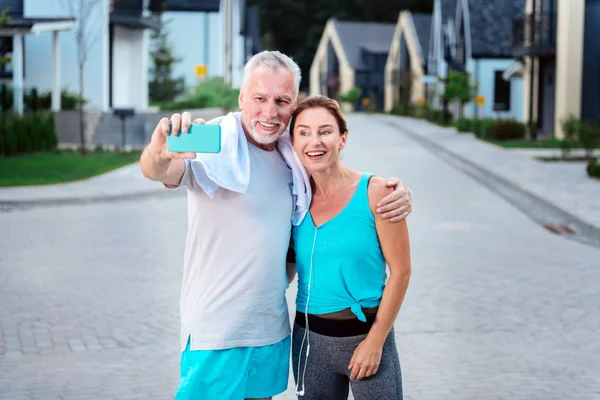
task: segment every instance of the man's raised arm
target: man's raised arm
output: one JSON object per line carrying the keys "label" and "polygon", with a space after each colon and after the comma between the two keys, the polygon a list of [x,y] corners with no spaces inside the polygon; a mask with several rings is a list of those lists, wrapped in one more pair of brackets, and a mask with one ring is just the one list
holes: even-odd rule
{"label": "man's raised arm", "polygon": [[[184,153],[168,152],[166,144],[166,139],[169,133],[169,124],[173,125],[171,135],[187,134],[191,123],[191,114],[185,111],[182,115],[174,113],[170,120],[166,118],[161,119],[154,131],[152,135],[150,143],[144,150],[140,159],[140,164],[143,175],[149,179],[161,182],[167,185],[175,186],[179,185],[185,171],[185,166],[184,159],[192,159],[196,157],[196,153]],[[193,122],[203,123],[203,120],[198,120]]]}

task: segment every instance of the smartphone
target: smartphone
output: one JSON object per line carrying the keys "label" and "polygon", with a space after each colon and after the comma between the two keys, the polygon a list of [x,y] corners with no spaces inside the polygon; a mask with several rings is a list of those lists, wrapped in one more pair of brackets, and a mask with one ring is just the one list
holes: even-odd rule
{"label": "smartphone", "polygon": [[219,153],[221,149],[221,126],[214,124],[191,124],[187,133],[180,132],[177,136],[171,135],[172,127],[170,123],[170,130],[167,139],[167,150],[171,152],[183,152],[206,153]]}

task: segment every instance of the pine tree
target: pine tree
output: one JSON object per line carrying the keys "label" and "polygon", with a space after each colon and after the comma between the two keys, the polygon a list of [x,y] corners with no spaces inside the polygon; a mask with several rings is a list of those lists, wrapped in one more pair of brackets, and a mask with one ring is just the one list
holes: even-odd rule
{"label": "pine tree", "polygon": [[[8,13],[10,9],[8,7],[6,8],[0,12],[0,28],[4,26],[6,24],[10,22],[10,17]],[[5,65],[11,62],[11,58],[8,56],[4,55],[0,55],[0,69],[3,69]],[[6,40],[10,40],[12,38],[8,37],[4,39]]]}
{"label": "pine tree", "polygon": [[152,60],[153,65],[150,71],[152,79],[149,83],[149,96],[151,102],[160,102],[173,101],[183,93],[185,89],[185,81],[183,77],[173,78],[173,71],[174,65],[180,61],[180,58],[176,58],[173,53],[173,48],[169,45],[168,38],[168,32],[163,22],[160,29],[152,34],[153,48],[150,55]]}

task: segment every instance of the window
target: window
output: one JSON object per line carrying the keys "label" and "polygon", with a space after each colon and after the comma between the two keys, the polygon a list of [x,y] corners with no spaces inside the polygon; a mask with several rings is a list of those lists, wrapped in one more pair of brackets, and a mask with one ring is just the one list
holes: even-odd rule
{"label": "window", "polygon": [[502,75],[504,71],[498,69],[495,73],[494,96],[494,106],[493,104],[494,111],[510,111],[511,87],[510,81],[504,80]]}

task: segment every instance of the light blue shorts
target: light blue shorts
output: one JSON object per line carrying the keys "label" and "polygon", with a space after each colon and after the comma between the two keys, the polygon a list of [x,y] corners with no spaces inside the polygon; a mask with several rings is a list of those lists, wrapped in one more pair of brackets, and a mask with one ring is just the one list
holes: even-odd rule
{"label": "light blue shorts", "polygon": [[242,347],[220,350],[203,350],[189,351],[189,342],[181,357],[180,382],[175,400],[242,400],[246,398],[266,398],[274,396],[283,392],[287,389],[288,383],[290,356],[290,335],[281,341],[272,345],[257,347]]}

